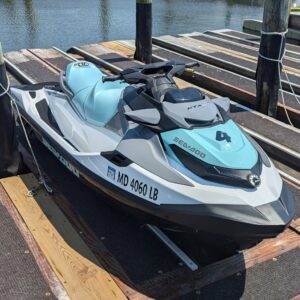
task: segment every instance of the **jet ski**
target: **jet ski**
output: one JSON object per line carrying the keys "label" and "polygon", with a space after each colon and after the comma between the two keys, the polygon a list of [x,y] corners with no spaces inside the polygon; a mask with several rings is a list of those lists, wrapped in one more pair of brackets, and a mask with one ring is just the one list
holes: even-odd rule
{"label": "jet ski", "polygon": [[258,241],[264,238],[274,237],[283,231],[290,223],[295,213],[295,205],[292,193],[282,180],[273,164],[261,147],[229,117],[230,102],[228,98],[220,98],[210,99],[199,90],[191,87],[179,89],[174,80],[174,76],[180,76],[186,69],[198,66],[197,62],[188,64],[172,61],[157,63],[126,69],[118,75],[108,76],[100,71],[94,64],[86,61],[72,62],[60,76],[60,82],[21,86],[11,88],[11,93],[15,99],[23,119],[27,122],[47,149],[73,174],[93,187],[111,196],[111,201],[126,207],[131,211],[145,216],[145,220],[155,225],[232,240],[240,247],[246,241]]}

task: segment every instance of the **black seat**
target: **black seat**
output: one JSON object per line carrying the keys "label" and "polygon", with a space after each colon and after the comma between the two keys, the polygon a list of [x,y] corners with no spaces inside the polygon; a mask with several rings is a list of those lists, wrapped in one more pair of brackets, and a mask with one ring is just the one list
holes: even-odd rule
{"label": "black seat", "polygon": [[167,91],[164,97],[164,101],[172,103],[176,103],[189,102],[201,100],[205,98],[205,97],[201,92],[201,91],[195,88],[189,87],[190,88],[180,89],[172,88]]}

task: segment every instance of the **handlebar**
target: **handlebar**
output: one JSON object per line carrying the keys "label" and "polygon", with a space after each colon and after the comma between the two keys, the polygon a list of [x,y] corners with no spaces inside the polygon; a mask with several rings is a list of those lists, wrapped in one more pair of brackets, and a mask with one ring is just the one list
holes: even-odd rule
{"label": "handlebar", "polygon": [[119,80],[123,80],[130,84],[134,83],[143,82],[148,82],[151,77],[145,72],[151,70],[151,74],[155,74],[155,70],[158,72],[164,68],[165,73],[167,78],[172,82],[173,76],[177,75],[181,75],[185,69],[191,69],[194,67],[200,66],[200,62],[191,62],[186,64],[179,62],[169,61],[169,62],[149,64],[149,65],[142,66],[138,68],[130,68],[123,71],[117,75],[107,76],[102,78],[103,83],[107,82],[111,82]]}

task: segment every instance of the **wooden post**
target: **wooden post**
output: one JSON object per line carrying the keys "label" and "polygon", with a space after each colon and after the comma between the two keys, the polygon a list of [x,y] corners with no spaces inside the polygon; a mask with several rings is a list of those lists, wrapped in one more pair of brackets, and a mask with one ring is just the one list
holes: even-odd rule
{"label": "wooden post", "polygon": [[276,61],[267,60],[266,58],[270,58],[276,60],[281,59],[284,53],[285,45],[285,37],[279,34],[263,34],[263,32],[267,33],[284,32],[288,29],[288,21],[291,4],[291,0],[265,0],[262,30],[262,34],[260,48],[260,53],[263,57],[259,56],[256,75],[257,95],[257,109],[261,112],[269,115],[275,117],[277,113],[277,105],[279,94],[281,71],[282,67],[280,63]]}
{"label": "wooden post", "polygon": [[16,135],[16,128],[14,116],[11,102],[9,97],[5,91],[6,91],[8,87],[8,83],[2,49],[0,44],[0,108],[0,178],[16,175],[18,173],[21,162],[21,158],[18,149],[18,145]]}
{"label": "wooden post", "polygon": [[152,63],[152,0],[136,0],[136,50],[134,56],[135,59],[145,63]]}

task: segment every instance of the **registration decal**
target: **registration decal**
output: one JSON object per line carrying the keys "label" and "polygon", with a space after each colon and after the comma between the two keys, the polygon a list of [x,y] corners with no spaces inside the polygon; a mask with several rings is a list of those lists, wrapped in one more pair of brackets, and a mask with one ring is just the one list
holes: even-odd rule
{"label": "registration decal", "polygon": [[116,170],[110,166],[108,166],[107,177],[113,180],[115,180],[115,178]]}
{"label": "registration decal", "polygon": [[112,180],[116,181],[117,184],[122,186],[128,189],[134,193],[147,198],[153,201],[159,200],[158,199],[159,193],[158,189],[154,187],[149,185],[146,183],[134,178],[130,178],[130,176],[126,174],[116,170],[110,166],[108,166],[107,175],[107,177],[111,179]]}

